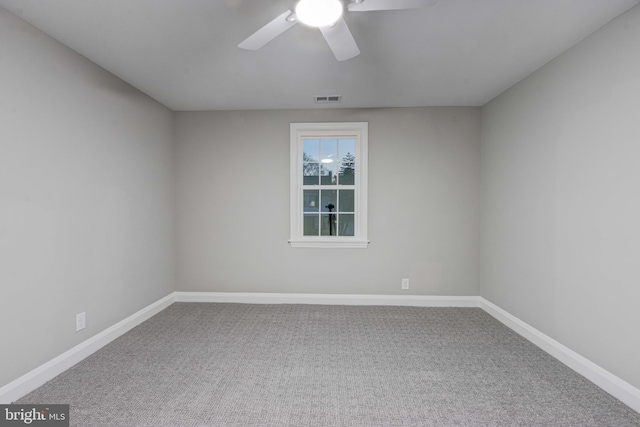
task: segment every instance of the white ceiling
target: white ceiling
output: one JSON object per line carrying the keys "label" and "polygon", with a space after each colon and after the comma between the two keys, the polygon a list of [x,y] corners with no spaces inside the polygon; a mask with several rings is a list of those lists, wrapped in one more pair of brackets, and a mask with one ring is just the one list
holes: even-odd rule
{"label": "white ceiling", "polygon": [[638,4],[637,0],[439,0],[431,7],[417,10],[346,13],[345,18],[361,51],[359,56],[343,62],[337,62],[319,31],[299,24],[256,52],[238,49],[237,44],[278,15],[294,6],[295,0],[0,0],[1,5],[173,110],[204,110],[318,108],[313,95],[342,95],[342,107],[480,106],[630,8]]}

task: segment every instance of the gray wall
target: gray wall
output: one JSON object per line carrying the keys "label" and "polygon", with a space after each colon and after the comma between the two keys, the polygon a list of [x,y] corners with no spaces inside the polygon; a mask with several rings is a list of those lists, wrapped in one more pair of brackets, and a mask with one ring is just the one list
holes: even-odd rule
{"label": "gray wall", "polygon": [[[640,55],[636,54],[640,31],[640,7],[635,8],[481,109],[472,108],[434,108],[173,113],[0,8],[0,341],[11,349],[0,353],[0,387],[174,290],[199,291],[449,295],[481,295],[613,373],[640,388],[639,290],[640,216],[640,126]],[[289,122],[366,120],[370,125],[369,248],[359,250],[291,249],[287,242],[289,227]],[[75,313],[87,311],[87,330],[74,333]],[[401,277],[411,277],[411,291],[399,291]],[[174,223],[178,227],[174,257]]]}
{"label": "gray wall", "polygon": [[[62,45],[0,8],[0,343],[0,387],[173,291],[174,284],[173,253],[173,153],[172,112]],[[87,329],[75,333],[75,314],[86,310]]]}
{"label": "gray wall", "polygon": [[[195,112],[176,113],[177,257],[177,290],[184,291],[282,292],[289,293],[461,295],[477,295],[479,216],[479,108],[408,108],[401,109]],[[323,249],[291,248],[287,242],[289,235],[289,122],[364,121],[369,122],[369,237],[371,243],[368,249]],[[401,277],[411,278],[411,290],[400,291]]]}
{"label": "gray wall", "polygon": [[481,295],[531,325],[633,385],[640,387],[640,219],[640,55],[637,47],[640,36],[640,10],[637,6],[515,86],[483,108],[482,135]]}

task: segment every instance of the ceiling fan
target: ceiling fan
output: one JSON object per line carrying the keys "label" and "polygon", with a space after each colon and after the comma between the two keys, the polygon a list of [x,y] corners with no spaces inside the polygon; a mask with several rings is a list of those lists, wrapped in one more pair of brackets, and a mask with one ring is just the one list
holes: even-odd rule
{"label": "ceiling fan", "polygon": [[345,7],[341,0],[298,0],[294,11],[288,10],[271,21],[238,45],[241,49],[257,50],[284,32],[300,22],[311,27],[318,27],[338,61],[348,60],[361,53],[343,17],[343,11],[351,12],[396,10],[420,8],[434,5],[438,0],[352,0]]}

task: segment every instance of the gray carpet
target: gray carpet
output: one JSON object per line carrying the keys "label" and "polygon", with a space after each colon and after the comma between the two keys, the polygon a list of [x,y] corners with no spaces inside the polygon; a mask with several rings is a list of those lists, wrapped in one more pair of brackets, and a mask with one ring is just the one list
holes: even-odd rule
{"label": "gray carpet", "polygon": [[499,323],[479,308],[434,308],[362,306],[266,305],[176,303],[27,396],[17,403],[70,403],[72,426],[385,426],[640,426],[640,415]]}

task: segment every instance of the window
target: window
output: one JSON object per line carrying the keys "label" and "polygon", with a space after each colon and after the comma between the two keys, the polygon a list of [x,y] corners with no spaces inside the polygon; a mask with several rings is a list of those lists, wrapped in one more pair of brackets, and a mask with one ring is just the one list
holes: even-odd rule
{"label": "window", "polygon": [[291,149],[291,229],[290,244],[294,247],[329,247],[366,248],[368,244],[367,234],[367,150],[368,124],[364,121],[353,123],[292,123],[290,127]]}

